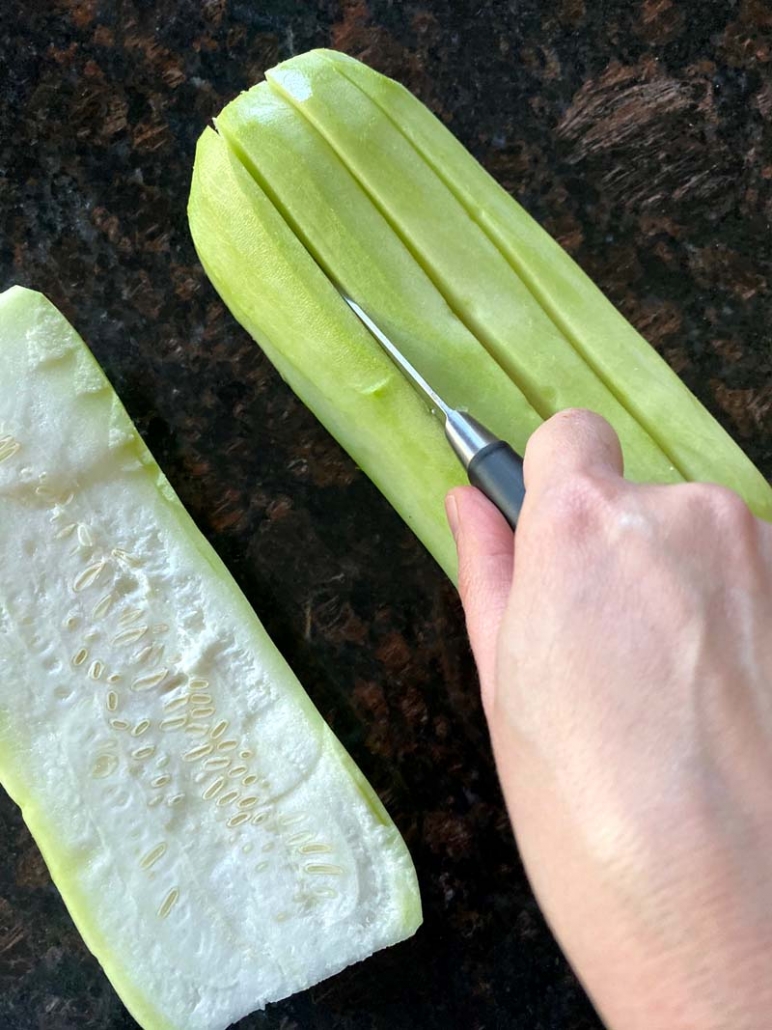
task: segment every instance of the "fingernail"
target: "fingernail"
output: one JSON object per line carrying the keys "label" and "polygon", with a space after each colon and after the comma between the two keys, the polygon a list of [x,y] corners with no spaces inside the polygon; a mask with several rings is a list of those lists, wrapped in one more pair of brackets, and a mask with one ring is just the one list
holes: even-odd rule
{"label": "fingernail", "polygon": [[459,520],[458,517],[458,508],[456,499],[452,494],[448,494],[445,499],[445,506],[446,516],[452,533],[455,540],[457,537]]}

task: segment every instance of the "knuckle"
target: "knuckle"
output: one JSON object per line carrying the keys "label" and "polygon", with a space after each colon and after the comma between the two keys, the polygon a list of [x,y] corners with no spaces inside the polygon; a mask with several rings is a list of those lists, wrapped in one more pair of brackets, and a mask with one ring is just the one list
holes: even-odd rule
{"label": "knuckle", "polygon": [[531,441],[541,443],[552,439],[554,433],[561,434],[568,431],[573,435],[582,431],[583,427],[599,417],[587,410],[578,408],[569,408],[558,411],[541,424],[532,435]]}
{"label": "knuckle", "polygon": [[552,420],[560,425],[568,423],[574,433],[593,435],[606,433],[611,427],[605,418],[596,412],[582,408],[568,408],[557,413]]}
{"label": "knuckle", "polygon": [[599,421],[600,417],[594,413],[588,410],[580,408],[566,408],[554,414],[547,424],[552,423],[552,426],[562,427],[566,425],[570,426],[575,431],[585,426],[593,426]]}
{"label": "knuckle", "polygon": [[610,504],[608,485],[588,474],[577,474],[555,486],[551,489],[546,519],[552,530],[558,534],[573,537],[583,536],[598,528],[605,520]]}
{"label": "knuckle", "polygon": [[592,420],[598,417],[595,414],[587,409],[578,407],[569,407],[557,412],[554,417],[558,420],[574,421],[581,420]]}
{"label": "knuckle", "polygon": [[734,528],[750,524],[753,520],[753,515],[744,500],[732,490],[717,484],[703,483],[687,483],[680,488],[682,496],[687,501],[686,508],[690,514],[709,521],[720,526],[730,525]]}

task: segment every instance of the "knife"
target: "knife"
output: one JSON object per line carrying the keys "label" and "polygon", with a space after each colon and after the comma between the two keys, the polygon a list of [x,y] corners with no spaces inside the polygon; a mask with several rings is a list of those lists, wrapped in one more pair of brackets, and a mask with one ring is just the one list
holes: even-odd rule
{"label": "knife", "polygon": [[341,291],[342,298],[412,384],[428,401],[433,412],[443,418],[445,435],[451,447],[466,471],[470,484],[479,489],[499,510],[514,531],[525,495],[522,459],[509,444],[497,437],[471,415],[446,404],[395,345],[356,302]]}

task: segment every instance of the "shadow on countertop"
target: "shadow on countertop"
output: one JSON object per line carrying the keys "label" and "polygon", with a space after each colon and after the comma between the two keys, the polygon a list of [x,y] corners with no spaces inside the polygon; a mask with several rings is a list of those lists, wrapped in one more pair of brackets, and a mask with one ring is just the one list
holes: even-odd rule
{"label": "shadow on countertop", "polygon": [[[317,45],[342,49],[403,81],[442,118],[493,174],[557,237],[768,474],[772,476],[772,363],[766,328],[772,324],[772,18],[761,0],[675,4],[662,0],[392,3],[388,1],[119,0],[9,0],[1,24],[0,286],[16,282],[43,290],[88,341],[177,492],[224,560],[322,712],[386,803],[410,846],[421,880],[426,922],[415,938],[239,1024],[245,1030],[597,1030],[601,1026],[543,922],[523,874],[499,795],[456,593],[391,508],[292,394],[224,308],[196,262],[184,212],[195,141],[219,108],[279,60]],[[0,1030],[127,1030],[134,1025],[77,935],[15,806],[0,797]]]}

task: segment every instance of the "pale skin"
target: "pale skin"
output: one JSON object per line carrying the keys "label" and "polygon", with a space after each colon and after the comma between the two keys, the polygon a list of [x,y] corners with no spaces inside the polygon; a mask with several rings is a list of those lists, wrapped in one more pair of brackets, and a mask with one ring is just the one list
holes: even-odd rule
{"label": "pale skin", "polygon": [[451,491],[446,504],[459,551],[460,587],[500,780],[526,870],[550,925],[608,1027],[614,1030],[764,1030],[772,1025],[772,526],[753,517],[741,499],[724,488],[699,484],[668,486],[635,485],[623,481],[620,444],[607,422],[585,411],[558,414],[533,434],[525,456],[526,500],[515,537],[497,510],[471,486]]}

